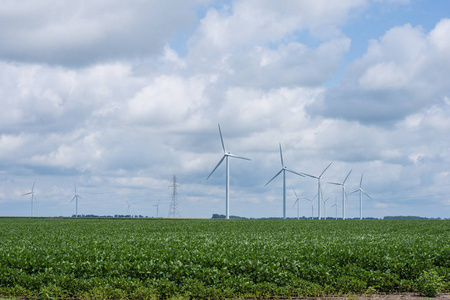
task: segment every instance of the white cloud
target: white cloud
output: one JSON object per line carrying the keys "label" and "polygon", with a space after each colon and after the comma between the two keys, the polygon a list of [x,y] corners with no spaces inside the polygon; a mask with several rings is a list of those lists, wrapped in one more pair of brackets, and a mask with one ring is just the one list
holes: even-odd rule
{"label": "white cloud", "polygon": [[447,26],[448,20],[444,19],[437,24],[434,30],[428,34],[424,33],[422,27],[413,27],[409,24],[391,29],[377,41],[372,40],[364,56],[352,64],[339,86],[325,93],[323,102],[319,102],[311,107],[311,111],[322,112],[325,116],[340,117],[347,119],[371,123],[391,123],[402,119],[409,115],[434,105],[440,105],[450,91],[445,79],[445,75],[450,67],[447,51],[445,55],[441,50],[447,46],[435,42],[435,36],[450,36],[450,26]]}
{"label": "white cloud", "polygon": [[166,1],[105,1],[101,0],[91,1],[87,4],[83,2],[62,2],[53,0],[37,1],[23,1],[19,3],[15,1],[5,0],[0,7],[0,38],[2,42],[0,46],[0,56],[20,61],[69,65],[83,65],[95,63],[101,61],[130,58],[159,54],[167,42],[176,34],[183,32],[187,33],[196,21],[193,8],[198,5],[207,2],[202,0],[189,2],[176,0]]}

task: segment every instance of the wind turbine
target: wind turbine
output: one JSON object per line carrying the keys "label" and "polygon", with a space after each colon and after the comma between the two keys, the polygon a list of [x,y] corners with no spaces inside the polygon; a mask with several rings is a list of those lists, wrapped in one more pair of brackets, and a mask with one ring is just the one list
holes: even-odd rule
{"label": "wind turbine", "polygon": [[279,175],[282,173],[283,173],[283,219],[286,219],[286,171],[295,174],[299,176],[304,177],[302,174],[298,173],[287,168],[284,164],[282,152],[281,143],[279,145],[280,150],[280,154],[282,169],[264,185],[266,186]]}
{"label": "wind turbine", "polygon": [[335,218],[337,221],[337,211],[338,207],[337,202],[337,195],[335,198],[335,204],[330,207],[331,208],[335,207]]}
{"label": "wind turbine", "polygon": [[78,199],[80,198],[84,198],[82,197],[81,196],[77,194],[76,187],[76,185],[74,185],[74,188],[75,194],[70,203],[72,203],[75,199],[76,205],[76,217],[78,217]]}
{"label": "wind turbine", "polygon": [[127,215],[132,215],[130,213],[131,209],[131,205],[132,205],[137,203],[130,203],[126,200],[125,200],[128,206],[127,213]]}
{"label": "wind turbine", "polygon": [[158,218],[159,216],[159,204],[161,200],[158,200],[157,204],[156,205],[152,205],[156,207],[157,215],[156,217]]}
{"label": "wind turbine", "polygon": [[360,198],[360,220],[362,220],[362,195],[363,193],[368,197],[371,199],[372,199],[362,188],[363,173],[362,172],[361,176],[359,188],[353,192],[352,193],[352,194],[358,192],[359,190]]}
{"label": "wind turbine", "polygon": [[23,196],[30,195],[31,195],[31,217],[33,217],[34,209],[33,204],[34,206],[34,201],[36,201],[37,200],[34,195],[34,190],[36,179],[33,183],[31,191],[27,193],[23,194]]}
{"label": "wind turbine", "polygon": [[345,198],[347,198],[347,196],[345,190],[345,184],[349,176],[352,171],[351,169],[350,171],[347,175],[342,183],[328,182],[329,184],[338,185],[342,186],[342,210],[343,220],[347,219],[346,218],[345,213]]}
{"label": "wind turbine", "polygon": [[[331,198],[326,198],[328,199],[324,200],[324,219],[326,220],[327,219],[326,214],[326,202]],[[323,195],[322,196],[323,198]]]}
{"label": "wind turbine", "polygon": [[305,173],[302,173],[303,175],[308,176],[312,178],[314,178],[318,180],[318,219],[321,220],[321,189],[320,180],[323,175],[326,171],[331,165],[334,162],[331,162],[323,171],[319,176],[310,175]]}
{"label": "wind turbine", "polygon": [[293,206],[294,207],[297,203],[297,218],[299,221],[299,204],[300,200],[299,202],[300,199],[296,193],[294,189],[293,191],[296,197],[296,200]]}
{"label": "wind turbine", "polygon": [[207,181],[210,177],[221,164],[225,159],[226,165],[226,215],[226,219],[229,219],[229,157],[231,157],[250,161],[251,159],[243,157],[237,156],[233,154],[226,150],[223,139],[221,131],[220,124],[218,124],[219,132],[224,153],[222,158],[212,171],[207,178]]}
{"label": "wind turbine", "polygon": [[310,199],[305,197],[304,199],[306,199],[306,200],[311,202],[312,208],[312,213],[311,218],[313,221],[314,209],[314,199],[318,196],[316,196],[312,199]]}

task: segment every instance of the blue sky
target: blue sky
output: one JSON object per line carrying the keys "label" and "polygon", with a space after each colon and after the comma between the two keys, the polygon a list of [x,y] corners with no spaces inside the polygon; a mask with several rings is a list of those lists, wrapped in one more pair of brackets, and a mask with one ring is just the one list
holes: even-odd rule
{"label": "blue sky", "polygon": [[[80,196],[79,213],[104,215],[125,214],[130,201],[132,212],[154,217],[158,200],[160,216],[167,216],[170,204],[172,175],[177,174],[179,182],[179,207],[182,217],[205,218],[225,211],[225,170],[223,165],[206,181],[207,177],[223,154],[217,127],[220,122],[226,147],[235,154],[251,158],[251,162],[230,160],[230,214],[251,217],[282,217],[281,178],[263,186],[280,169],[279,146],[281,142],[286,166],[298,172],[317,175],[333,160],[332,165],[323,176],[322,187],[328,214],[333,203],[342,206],[341,189],[326,182],[341,182],[352,169],[347,184],[348,197],[346,217],[359,217],[359,196],[350,193],[359,187],[360,176],[364,173],[363,187],[373,200],[363,198],[363,216],[380,217],[388,215],[413,215],[450,218],[450,143],[447,138],[450,130],[450,90],[447,79],[450,68],[450,5],[447,1],[395,0],[295,1],[115,1],[66,2],[52,1],[0,1],[0,164],[0,216],[30,216],[32,199],[27,194],[36,180],[34,216],[68,216],[74,214],[74,184]],[[313,198],[317,192],[317,180],[287,175],[287,216],[296,217],[294,188],[300,197]],[[300,203],[300,215],[311,216],[310,203],[303,199]]]}

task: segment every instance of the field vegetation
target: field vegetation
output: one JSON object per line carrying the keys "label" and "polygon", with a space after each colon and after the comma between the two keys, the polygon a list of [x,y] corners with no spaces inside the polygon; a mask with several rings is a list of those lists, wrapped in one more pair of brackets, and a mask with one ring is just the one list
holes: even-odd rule
{"label": "field vegetation", "polygon": [[350,220],[346,221],[276,220],[169,220],[135,219],[82,219],[0,218],[0,296],[9,297],[18,296],[46,298],[109,299],[163,299],[168,298],[201,299],[292,297],[349,294],[418,292],[428,296],[450,290],[450,220]]}

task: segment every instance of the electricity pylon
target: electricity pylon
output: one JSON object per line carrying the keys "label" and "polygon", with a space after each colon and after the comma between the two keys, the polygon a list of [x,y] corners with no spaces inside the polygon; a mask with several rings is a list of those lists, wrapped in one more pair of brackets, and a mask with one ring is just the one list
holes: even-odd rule
{"label": "electricity pylon", "polygon": [[173,218],[177,216],[178,216],[179,218],[180,214],[178,210],[178,202],[177,195],[178,197],[177,187],[179,186],[177,183],[177,176],[175,175],[173,175],[173,183],[168,187],[172,187],[172,198],[171,202],[168,216],[169,218]]}

